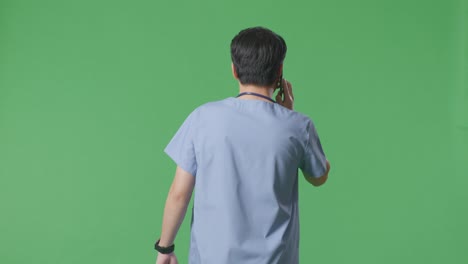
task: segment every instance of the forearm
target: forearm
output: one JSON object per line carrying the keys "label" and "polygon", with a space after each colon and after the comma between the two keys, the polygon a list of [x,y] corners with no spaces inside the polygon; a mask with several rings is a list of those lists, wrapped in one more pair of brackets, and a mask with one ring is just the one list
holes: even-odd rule
{"label": "forearm", "polygon": [[174,243],[175,237],[183,220],[185,216],[188,205],[190,201],[190,198],[185,198],[177,197],[169,193],[166,202],[164,212],[162,228],[161,236],[159,246],[166,247],[171,245]]}

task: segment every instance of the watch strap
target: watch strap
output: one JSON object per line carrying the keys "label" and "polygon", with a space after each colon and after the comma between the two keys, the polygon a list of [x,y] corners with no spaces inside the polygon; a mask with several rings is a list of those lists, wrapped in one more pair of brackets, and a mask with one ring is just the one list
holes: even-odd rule
{"label": "watch strap", "polygon": [[173,252],[175,248],[175,244],[172,245],[168,247],[163,247],[159,246],[160,239],[158,239],[154,246],[155,250],[162,254],[169,254]]}

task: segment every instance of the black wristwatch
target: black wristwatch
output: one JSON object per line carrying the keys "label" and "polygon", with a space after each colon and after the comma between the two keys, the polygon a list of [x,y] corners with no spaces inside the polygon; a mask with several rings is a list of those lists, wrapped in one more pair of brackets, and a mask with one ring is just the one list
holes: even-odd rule
{"label": "black wristwatch", "polygon": [[155,250],[162,254],[169,254],[173,252],[175,248],[175,244],[172,245],[168,247],[163,247],[159,246],[160,239],[158,239],[154,246]]}

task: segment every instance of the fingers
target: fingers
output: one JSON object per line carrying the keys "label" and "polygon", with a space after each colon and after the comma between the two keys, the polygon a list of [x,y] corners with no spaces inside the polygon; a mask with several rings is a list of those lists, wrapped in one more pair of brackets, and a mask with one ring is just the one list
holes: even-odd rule
{"label": "fingers", "polygon": [[282,97],[282,93],[279,91],[276,96],[276,98],[275,96],[276,102],[281,102],[282,104],[283,100]]}
{"label": "fingers", "polygon": [[289,94],[291,94],[291,97],[294,101],[294,93],[292,91],[292,84],[289,82],[288,81],[289,87]]}
{"label": "fingers", "polygon": [[292,86],[290,82],[284,79],[282,79],[282,87],[283,87],[282,91],[278,92],[275,98],[276,98],[276,102],[285,107],[289,109],[293,110],[294,98],[292,91]]}
{"label": "fingers", "polygon": [[293,101],[294,98],[292,92],[292,86],[290,82],[285,79],[283,79],[283,84],[285,95],[285,100],[289,100]]}
{"label": "fingers", "polygon": [[284,106],[291,110],[293,110],[294,101],[294,97],[292,91],[292,86],[290,82],[286,80],[284,80],[284,94],[285,92],[284,99]]}
{"label": "fingers", "polygon": [[283,78],[282,81],[282,85],[285,95],[287,95],[289,91],[288,90],[287,88],[288,84],[287,80]]}

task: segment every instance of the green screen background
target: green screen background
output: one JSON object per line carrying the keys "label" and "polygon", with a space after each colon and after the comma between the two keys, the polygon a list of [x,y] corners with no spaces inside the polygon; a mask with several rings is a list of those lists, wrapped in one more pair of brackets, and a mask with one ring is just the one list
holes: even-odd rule
{"label": "green screen background", "polygon": [[[243,28],[260,25],[270,28],[284,37],[289,46],[284,68],[284,77],[292,82],[296,100],[294,109],[308,115],[315,121],[325,151],[332,165],[329,182],[317,189],[300,178],[301,263],[468,263],[468,121],[467,54],[468,6],[466,1],[370,0],[346,1],[118,1],[0,0],[0,263],[154,263],[156,254],[152,244],[159,237],[164,203],[176,166],[162,150],[190,112],[203,103],[237,95],[239,87],[231,75],[229,45],[233,36]],[[180,263],[187,263],[190,215],[189,211],[176,239],[176,252]]]}

